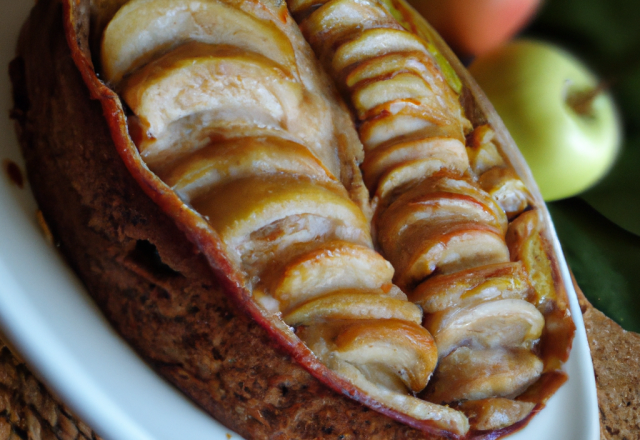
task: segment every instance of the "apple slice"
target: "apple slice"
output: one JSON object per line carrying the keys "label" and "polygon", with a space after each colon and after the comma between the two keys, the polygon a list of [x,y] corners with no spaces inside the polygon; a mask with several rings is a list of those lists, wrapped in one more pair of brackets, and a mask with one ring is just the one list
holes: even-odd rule
{"label": "apple slice", "polygon": [[378,238],[383,247],[390,247],[396,240],[400,240],[403,233],[412,225],[418,223],[423,225],[434,222],[458,222],[462,221],[479,223],[491,226],[497,229],[501,226],[496,220],[492,211],[476,199],[469,195],[445,192],[436,192],[428,193],[419,197],[405,198],[410,192],[405,192],[378,217],[376,224],[378,231]]}
{"label": "apple slice", "polygon": [[509,253],[501,232],[497,229],[481,223],[473,222],[457,222],[449,223],[419,222],[407,228],[395,243],[381,243],[384,252],[395,265],[398,286],[404,289],[414,285],[422,280],[435,271],[446,274],[481,266],[509,261]]}
{"label": "apple slice", "polygon": [[382,145],[367,154],[361,166],[364,176],[365,183],[371,192],[374,193],[379,179],[383,173],[407,162],[422,159],[436,159],[448,164],[449,168],[463,173],[468,167],[468,162],[464,145],[459,140],[445,137],[430,137],[421,139],[403,141],[393,144]]}
{"label": "apple slice", "polygon": [[385,172],[380,178],[376,191],[372,200],[372,208],[376,216],[381,215],[394,200],[401,194],[409,188],[413,186],[423,179],[446,169],[451,164],[438,158],[428,158],[404,162]]}
{"label": "apple slice", "polygon": [[414,392],[418,392],[424,388],[436,366],[437,358],[437,350],[432,336],[422,327],[409,322],[396,320],[380,320],[375,322],[358,323],[350,326],[336,337],[336,355],[343,360],[358,365],[368,364],[373,369],[387,369],[389,374],[399,375],[407,387]]}
{"label": "apple slice", "polygon": [[365,293],[354,293],[351,289],[348,293],[338,292],[312,299],[283,314],[283,320],[290,326],[308,325],[339,320],[380,320],[395,319],[420,324],[422,317],[421,309],[413,303],[381,295],[373,295]]}
{"label": "apple slice", "polygon": [[420,132],[435,133],[439,132],[441,128],[424,118],[417,116],[404,114],[383,114],[364,122],[361,126],[359,132],[361,140],[365,148],[366,153],[389,141],[394,141],[411,136],[416,137]]}
{"label": "apple slice", "polygon": [[325,4],[316,10],[306,19],[300,25],[301,30],[309,42],[317,51],[319,47],[322,53],[328,49],[331,50],[335,42],[343,39],[351,33],[374,27],[379,28],[387,28],[402,29],[395,19],[388,14],[385,9],[380,7],[378,3],[370,0],[336,0]]}
{"label": "apple slice", "polygon": [[264,112],[264,109],[235,106],[215,109],[192,114],[172,122],[167,127],[158,137],[150,137],[135,115],[128,117],[129,132],[143,159],[153,169],[162,169],[167,163],[171,164],[177,158],[194,151],[209,144],[212,140],[225,139],[232,137],[247,137],[270,136],[293,139],[272,116]]}
{"label": "apple slice", "polygon": [[[344,82],[349,89],[356,87],[359,83],[376,79],[390,76],[398,72],[409,72],[420,76],[431,85],[433,86],[429,79],[435,77],[441,77],[441,75],[432,61],[431,56],[421,51],[412,51],[414,52],[391,53],[369,59],[361,62],[346,75]],[[438,87],[434,89],[441,89]]]}
{"label": "apple slice", "polygon": [[460,347],[448,356],[440,360],[436,373],[423,397],[433,402],[440,403],[449,403],[460,400],[476,400],[491,397],[508,397],[517,396],[538,379],[543,369],[543,364],[541,360],[528,350],[519,349],[515,350],[494,349],[486,350],[474,350],[467,347]]}
{"label": "apple slice", "polygon": [[148,136],[157,137],[166,130],[169,124],[193,113],[240,106],[259,108],[286,127],[288,122],[298,111],[302,98],[302,87],[277,64],[263,56],[230,46],[216,46],[200,43],[188,43],[150,63],[127,78],[122,87],[122,97],[147,129]]}
{"label": "apple slice", "polygon": [[101,57],[104,79],[113,84],[118,84],[123,76],[151,61],[161,53],[188,42],[196,41],[213,45],[233,45],[254,53],[260,54],[285,68],[289,74],[296,71],[295,54],[292,46],[286,35],[273,23],[253,16],[221,1],[211,0],[132,0],[123,6],[113,18],[103,33]]}
{"label": "apple slice", "polygon": [[275,137],[249,137],[232,139],[217,143],[212,143],[177,162],[159,177],[187,201],[200,195],[209,188],[218,185],[222,185],[230,181],[261,174],[289,173],[303,176],[322,181],[338,181],[306,147],[291,141]]}
{"label": "apple slice", "polygon": [[508,262],[484,266],[446,275],[440,275],[431,277],[416,287],[410,297],[411,301],[421,306],[426,313],[436,313],[450,308],[463,306],[467,303],[500,299],[514,298],[527,300],[533,298],[534,292],[523,266],[521,262]]}
{"label": "apple slice", "polygon": [[427,315],[424,324],[434,337],[437,343],[440,358],[444,357],[462,344],[475,348],[530,348],[531,342],[539,338],[545,323],[544,318],[534,305],[522,299],[500,299],[491,301],[482,301],[462,307],[457,306]]}
{"label": "apple slice", "polygon": [[503,167],[506,165],[503,158],[498,151],[492,140],[494,136],[494,131],[487,125],[483,125],[476,128],[468,137],[468,153],[472,170],[478,177],[492,168],[497,167]]}
{"label": "apple slice", "polygon": [[526,418],[534,409],[536,404],[532,402],[518,401],[505,398],[496,397],[462,402],[457,408],[461,410],[469,416],[471,429],[477,431],[498,430],[515,424]]}
{"label": "apple slice", "polygon": [[428,54],[423,42],[420,38],[405,30],[389,29],[368,29],[363,31],[355,38],[342,45],[337,49],[332,61],[332,70],[338,74],[351,65],[376,57],[396,52],[408,52],[419,51]]}
{"label": "apple slice", "polygon": [[[434,175],[429,177],[405,192],[388,208],[390,213],[398,212],[402,217],[410,215],[412,207],[421,218],[419,211],[430,208],[434,210],[432,219],[440,218],[442,222],[447,218],[453,219],[480,221],[486,224],[499,229],[506,234],[508,221],[504,212],[492,197],[473,183],[465,178],[448,170],[444,170]],[[410,220],[394,220],[392,215],[388,223],[391,227],[394,223],[410,224]],[[469,209],[466,214],[456,209],[465,207]],[[449,215],[447,212],[447,207],[454,209]],[[454,202],[459,200],[460,204]]]}
{"label": "apple slice", "polygon": [[541,235],[542,222],[539,210],[530,210],[522,213],[510,223],[506,236],[506,241],[513,261],[522,261],[536,292],[535,304],[542,309],[548,302],[555,302],[560,310],[568,309],[568,304],[560,298],[566,295],[558,295],[554,281],[554,269],[551,264],[548,254],[550,245]]}
{"label": "apple slice", "polygon": [[354,87],[351,98],[359,119],[364,120],[381,112],[369,112],[373,109],[384,104],[391,105],[392,102],[405,99],[417,104],[436,100],[433,93],[421,76],[411,73],[398,73],[390,77],[374,81],[368,82],[358,87]]}
{"label": "apple slice", "polygon": [[510,219],[514,218],[527,208],[533,200],[533,198],[524,184],[512,169],[504,167],[496,167],[480,175],[479,184],[495,200],[504,211]]}
{"label": "apple slice", "polygon": [[331,242],[322,244],[319,248],[295,258],[287,263],[282,270],[270,279],[267,289],[271,295],[280,301],[283,311],[299,303],[324,293],[340,289],[350,289],[354,288],[369,289],[378,289],[391,283],[394,271],[390,263],[385,260],[382,256],[369,247],[345,241],[336,240]]}
{"label": "apple slice", "polygon": [[249,234],[288,216],[310,214],[331,219],[337,223],[352,228],[353,234],[370,244],[368,221],[356,204],[349,199],[345,189],[341,185],[314,181],[307,178],[279,174],[272,176],[254,176],[250,178],[239,179],[220,186],[193,201],[192,205],[212,226],[230,250],[234,250]]}

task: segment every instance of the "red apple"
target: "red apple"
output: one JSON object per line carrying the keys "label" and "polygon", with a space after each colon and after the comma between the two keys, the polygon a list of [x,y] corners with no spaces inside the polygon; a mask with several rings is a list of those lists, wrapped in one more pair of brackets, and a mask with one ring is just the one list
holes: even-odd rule
{"label": "red apple", "polygon": [[409,3],[429,21],[455,51],[462,56],[480,55],[499,46],[508,40],[527,24],[534,14],[540,4],[540,0],[409,0]]}

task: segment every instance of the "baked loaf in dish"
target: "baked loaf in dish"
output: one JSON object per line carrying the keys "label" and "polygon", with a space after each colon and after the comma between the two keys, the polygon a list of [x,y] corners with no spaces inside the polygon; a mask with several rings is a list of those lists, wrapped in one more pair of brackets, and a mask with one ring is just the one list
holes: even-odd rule
{"label": "baked loaf in dish", "polygon": [[[157,370],[223,423],[247,438],[494,438],[522,427],[566,378],[560,367],[568,357],[573,329],[555,257],[549,243],[549,226],[543,203],[504,129],[462,68],[423,21],[403,4],[371,1],[293,2],[282,2],[205,0],[39,1],[23,30],[12,70],[16,104],[14,113],[34,192],[60,246],[114,326]],[[42,35],[51,41],[50,48],[41,47]]]}

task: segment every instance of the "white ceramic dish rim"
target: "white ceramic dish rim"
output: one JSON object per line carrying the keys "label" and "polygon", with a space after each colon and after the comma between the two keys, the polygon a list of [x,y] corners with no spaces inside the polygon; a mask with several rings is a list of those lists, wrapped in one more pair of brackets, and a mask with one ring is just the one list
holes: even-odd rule
{"label": "white ceramic dish rim", "polygon": [[[77,414],[107,440],[224,439],[240,437],[215,421],[170,385],[153,372],[111,328],[56,249],[45,242],[35,216],[37,208],[28,187],[20,190],[2,174],[0,178],[0,326],[5,336],[41,379]],[[526,428],[508,438],[515,440],[553,439],[574,440],[598,440],[600,435],[595,379],[582,318],[573,287],[566,285],[577,330],[571,357],[565,367],[570,379],[551,399],[545,409],[532,420]],[[13,55],[18,32],[28,13],[32,3],[0,0],[2,12],[0,19],[0,64],[5,71],[0,80],[0,101],[3,113],[0,119],[0,160],[8,159],[18,163],[24,169],[12,123],[6,117],[11,106],[10,86],[7,74],[7,66]],[[560,263],[564,280],[571,280],[564,259]],[[559,256],[562,252],[554,231],[554,246]]]}

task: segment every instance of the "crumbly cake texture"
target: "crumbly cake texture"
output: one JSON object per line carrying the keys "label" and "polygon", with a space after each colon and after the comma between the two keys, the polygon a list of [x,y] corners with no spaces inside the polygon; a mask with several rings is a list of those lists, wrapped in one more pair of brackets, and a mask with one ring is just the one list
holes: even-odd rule
{"label": "crumbly cake texture", "polygon": [[21,35],[17,57],[11,66],[15,103],[13,113],[34,194],[61,250],[112,324],[149,364],[217,419],[247,439],[260,438],[425,439],[434,437],[396,422],[328,389],[274,346],[266,332],[229,301],[206,262],[180,231],[143,192],[127,171],[114,147],[99,103],[89,99],[87,90],[71,58],[63,33],[60,6],[56,1],[40,1],[34,10]]}
{"label": "crumbly cake texture", "polygon": [[592,306],[584,296],[578,287],[577,289],[590,347],[596,379],[600,416],[601,440],[631,440],[640,438],[640,334],[627,331]]}

